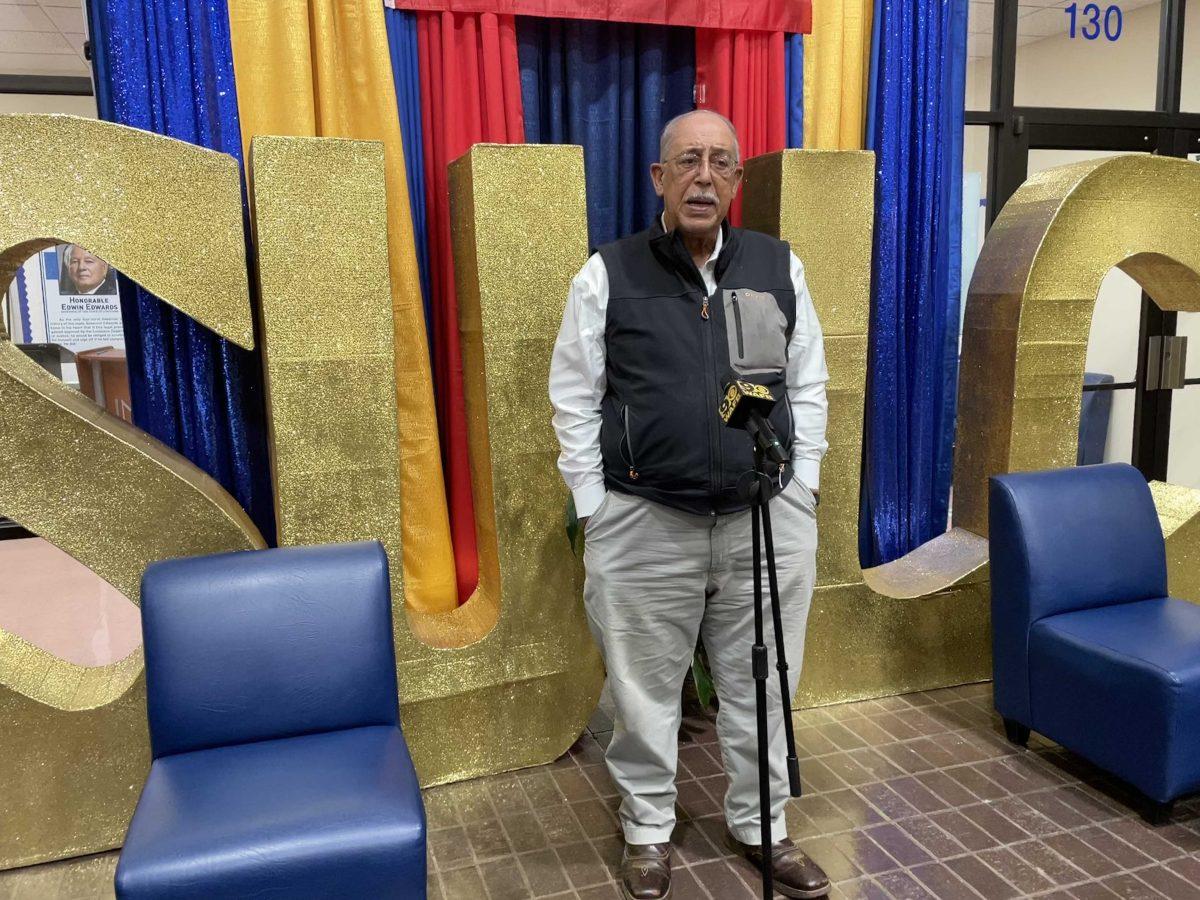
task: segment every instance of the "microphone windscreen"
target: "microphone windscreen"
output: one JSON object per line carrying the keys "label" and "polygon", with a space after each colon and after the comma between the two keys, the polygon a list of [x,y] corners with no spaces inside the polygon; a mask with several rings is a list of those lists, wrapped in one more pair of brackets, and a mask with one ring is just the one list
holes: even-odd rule
{"label": "microphone windscreen", "polygon": [[765,386],[738,379],[731,379],[724,387],[718,413],[725,424],[734,427],[741,427],[744,423],[745,418],[751,408],[757,408],[765,414],[769,413],[775,402],[775,398],[770,389]]}

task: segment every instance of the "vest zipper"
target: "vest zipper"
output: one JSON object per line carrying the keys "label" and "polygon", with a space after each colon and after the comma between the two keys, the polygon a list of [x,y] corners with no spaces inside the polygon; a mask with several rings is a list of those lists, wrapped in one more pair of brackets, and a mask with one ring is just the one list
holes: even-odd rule
{"label": "vest zipper", "polygon": [[628,405],[622,407],[625,430],[625,441],[628,453],[629,469],[629,476],[631,480],[637,480],[640,476],[636,469],[635,458],[633,453],[628,411]]}
{"label": "vest zipper", "polygon": [[[705,399],[707,415],[709,422],[709,437],[710,494],[715,497],[720,492],[723,460],[720,429],[718,425],[715,404],[718,387],[713,369],[715,362],[715,352],[712,329],[702,326],[702,345],[704,360]],[[709,296],[705,293],[701,309],[701,319],[705,322],[709,321]],[[715,509],[710,509],[710,515],[716,515]]]}
{"label": "vest zipper", "polygon": [[739,360],[745,358],[744,351],[742,319],[736,291],[732,293],[732,303],[734,315]]}
{"label": "vest zipper", "polygon": [[785,376],[785,385],[783,393],[783,400],[788,416],[788,425],[787,440],[784,442],[789,452],[789,458],[794,445],[794,439],[795,425],[790,403],[790,399],[787,393],[786,382],[786,374]]}

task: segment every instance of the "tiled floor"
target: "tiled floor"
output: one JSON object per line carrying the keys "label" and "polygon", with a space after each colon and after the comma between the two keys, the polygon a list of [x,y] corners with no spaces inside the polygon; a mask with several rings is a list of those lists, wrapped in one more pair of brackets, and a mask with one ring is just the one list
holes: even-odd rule
{"label": "tiled floor", "polygon": [[[789,808],[789,831],[834,879],[833,898],[1016,898],[1200,898],[1200,797],[1179,804],[1172,823],[1152,830],[1124,802],[1128,791],[1086,763],[1035,736],[1028,751],[1008,745],[991,710],[990,685],[983,684],[803,711],[796,715],[805,794]],[[549,897],[571,900],[620,898],[614,876],[622,849],[615,814],[617,801],[602,760],[612,723],[602,708],[567,756],[548,766],[426,790],[430,836],[429,896],[435,900],[508,900]],[[762,895],[754,871],[723,851],[721,804],[724,783],[712,719],[689,707],[681,739],[674,900],[751,900]],[[104,855],[0,873],[0,900],[111,897],[116,854]]]}
{"label": "tiled floor", "polygon": [[[1200,898],[1200,798],[1179,804],[1172,823],[1152,830],[1124,802],[1127,790],[1084,762],[1036,736],[1026,751],[1007,744],[991,707],[990,685],[982,684],[802,711],[796,717],[805,796],[791,803],[789,833],[828,871],[835,884],[832,897],[895,898],[1009,898],[1031,896],[1062,898]],[[541,768],[431,789],[425,793],[430,829],[430,897],[457,900],[528,898],[620,898],[615,879],[621,848],[615,813],[618,801],[603,764],[602,749],[610,735],[611,720],[601,710],[566,757]],[[680,740],[679,802],[673,899],[731,900],[761,896],[754,871],[722,850],[721,799],[725,783],[711,719],[690,708]]]}

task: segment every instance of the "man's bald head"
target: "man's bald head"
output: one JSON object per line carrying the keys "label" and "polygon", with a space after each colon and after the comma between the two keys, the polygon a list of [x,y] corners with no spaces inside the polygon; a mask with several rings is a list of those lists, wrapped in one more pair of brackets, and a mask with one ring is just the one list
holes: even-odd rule
{"label": "man's bald head", "polygon": [[680,125],[693,117],[712,117],[723,123],[728,130],[731,138],[735,161],[741,158],[736,130],[732,122],[724,116],[714,111],[708,110],[693,110],[673,117],[664,127],[660,136],[660,162],[665,162],[670,152],[671,144]]}

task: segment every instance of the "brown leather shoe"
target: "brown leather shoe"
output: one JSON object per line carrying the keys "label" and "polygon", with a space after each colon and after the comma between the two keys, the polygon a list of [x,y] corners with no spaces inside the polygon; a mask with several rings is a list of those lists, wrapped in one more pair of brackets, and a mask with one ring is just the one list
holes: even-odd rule
{"label": "brown leather shoe", "polygon": [[626,900],[666,900],[670,895],[671,869],[670,865],[671,847],[669,843],[639,845],[626,843],[621,868],[622,889]]}
{"label": "brown leather shoe", "polygon": [[[826,896],[830,890],[830,882],[827,875],[819,866],[787,837],[772,846],[771,860],[774,890],[789,898],[818,898]],[[762,853],[760,845],[746,845],[727,831],[726,839],[731,849],[747,859],[761,871],[762,865]]]}

